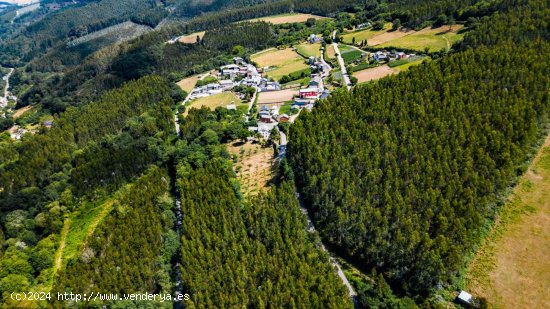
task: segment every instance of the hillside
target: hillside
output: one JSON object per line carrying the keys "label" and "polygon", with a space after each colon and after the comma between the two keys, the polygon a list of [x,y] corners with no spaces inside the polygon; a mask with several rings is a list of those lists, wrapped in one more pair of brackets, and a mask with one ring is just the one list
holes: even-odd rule
{"label": "hillside", "polygon": [[[540,2],[520,2],[520,10],[496,15],[479,30],[466,35],[465,45],[476,41],[477,49],[468,49],[422,65],[374,84],[357,88],[353,92],[334,95],[311,113],[303,115],[291,129],[289,156],[297,176],[299,185],[313,211],[322,236],[367,273],[374,271],[382,275],[396,291],[404,291],[406,296],[430,295],[436,287],[454,284],[467,261],[468,255],[480,241],[485,226],[490,223],[509,189],[517,180],[548,122],[550,109],[547,93],[550,81],[544,72],[549,70],[546,51],[549,43],[545,40],[530,41],[526,38],[535,36],[548,37],[546,30],[532,26],[549,18],[538,15]],[[529,20],[532,30],[518,37],[494,36],[495,30],[512,24],[524,27],[518,20]],[[517,50],[529,55],[530,62],[518,55]]]}
{"label": "hillside", "polygon": [[[550,112],[550,32],[550,4],[544,0],[441,0],[339,1],[317,0],[90,0],[76,1],[48,0],[18,17],[11,6],[0,5],[0,68],[6,90],[0,98],[0,270],[0,308],[94,307],[117,308],[364,308],[540,307],[545,301],[547,237],[546,190]],[[39,300],[12,298],[20,292],[42,292],[52,298]],[[97,296],[85,302],[54,297],[66,293],[90,294]],[[474,295],[469,303],[458,304],[457,296],[462,289]]]}

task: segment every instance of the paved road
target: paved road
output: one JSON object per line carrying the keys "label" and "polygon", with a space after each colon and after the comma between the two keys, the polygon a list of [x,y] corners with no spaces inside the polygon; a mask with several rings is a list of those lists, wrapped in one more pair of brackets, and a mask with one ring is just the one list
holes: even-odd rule
{"label": "paved road", "polygon": [[[337,43],[335,42],[334,41],[333,45],[335,52],[336,53],[338,62],[341,68],[341,71],[343,76],[344,82],[348,91],[351,89],[351,82],[347,71],[345,65],[345,63],[342,57]],[[336,31],[334,31],[333,34],[333,40],[335,41],[336,39]]]}

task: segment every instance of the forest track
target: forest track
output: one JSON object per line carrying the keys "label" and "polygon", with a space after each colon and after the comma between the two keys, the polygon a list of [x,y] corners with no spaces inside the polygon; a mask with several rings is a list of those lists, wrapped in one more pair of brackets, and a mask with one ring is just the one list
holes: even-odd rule
{"label": "forest track", "polygon": [[[357,298],[357,294],[353,287],[345,275],[340,265],[334,256],[327,248],[320,237],[321,249],[327,253],[332,264],[337,270],[337,274],[340,278],[348,290],[349,297],[350,297],[354,305],[354,308],[359,308],[359,306]],[[298,192],[297,188],[295,188],[296,199],[298,199],[301,210],[306,216],[307,220],[307,232],[311,233],[315,232],[315,227],[305,203]]]}
{"label": "forest track", "polygon": [[56,274],[59,270],[61,268],[62,262],[63,252],[65,247],[66,239],[68,235],[71,223],[71,219],[67,218],[64,223],[63,229],[62,229],[60,237],[61,237],[59,244],[59,247],[56,253],[55,258],[54,267],[52,273],[52,278],[54,278]]}

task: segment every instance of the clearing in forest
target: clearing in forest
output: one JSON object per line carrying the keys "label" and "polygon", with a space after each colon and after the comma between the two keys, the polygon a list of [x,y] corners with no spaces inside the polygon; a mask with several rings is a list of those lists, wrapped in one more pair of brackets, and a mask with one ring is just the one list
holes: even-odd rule
{"label": "clearing in forest", "polygon": [[297,23],[304,22],[311,18],[318,20],[321,19],[327,19],[327,17],[318,16],[318,15],[307,14],[291,13],[286,14],[282,14],[248,20],[246,21],[250,22],[254,22],[263,21],[274,24]]}
{"label": "clearing in forest", "polygon": [[34,107],[30,105],[28,105],[26,106],[21,108],[15,111],[12,117],[15,119],[19,118],[20,117],[24,114],[29,111]]}
{"label": "clearing in forest", "polygon": [[197,82],[202,76],[203,75],[195,75],[183,79],[178,82],[177,83],[178,86],[183,90],[188,93],[190,93],[194,88]]}
{"label": "clearing in forest", "polygon": [[273,177],[272,168],[274,157],[274,152],[272,146],[262,146],[257,143],[249,143],[235,142],[228,145],[227,146],[228,151],[236,158],[235,169],[241,185],[241,192],[245,195],[257,194],[261,190],[267,186],[271,178]]}
{"label": "clearing in forest", "polygon": [[202,32],[197,32],[187,35],[183,36],[178,39],[179,42],[187,44],[192,44],[197,43],[197,36],[202,40],[205,34],[205,31],[200,31]]}
{"label": "clearing in forest", "polygon": [[546,308],[550,302],[550,271],[550,223],[550,135],[544,144],[526,173],[522,177],[499,214],[496,222],[490,231],[469,267],[467,274],[467,289],[472,292],[474,296],[486,298],[490,305],[496,308]]}

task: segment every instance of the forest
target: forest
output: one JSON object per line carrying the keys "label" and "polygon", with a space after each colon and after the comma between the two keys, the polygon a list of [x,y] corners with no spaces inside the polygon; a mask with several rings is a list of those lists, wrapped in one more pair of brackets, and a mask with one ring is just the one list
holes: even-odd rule
{"label": "forest", "polygon": [[375,271],[389,282],[395,293],[416,298],[420,301],[455,282],[473,250],[505,199],[507,191],[524,171],[529,159],[547,130],[550,113],[548,49],[548,3],[544,1],[517,1],[503,1],[500,11],[484,21],[465,37],[461,51],[412,69],[408,72],[357,88],[351,93],[341,92],[322,102],[313,112],[302,115],[291,128],[288,155],[301,191],[305,196],[323,238],[367,273]]}
{"label": "forest", "polygon": [[221,142],[227,139],[231,140],[229,128],[233,127],[235,117],[219,108],[214,112],[204,109],[192,109],[187,117],[182,120],[182,139],[177,146],[176,154],[178,187],[184,211],[180,255],[182,278],[184,289],[193,296],[191,307],[204,308],[213,307],[252,307],[343,308],[352,306],[345,289],[334,272],[326,254],[319,247],[314,237],[307,233],[305,220],[295,197],[293,183],[285,181],[269,192],[247,201],[243,198],[227,151]]}

